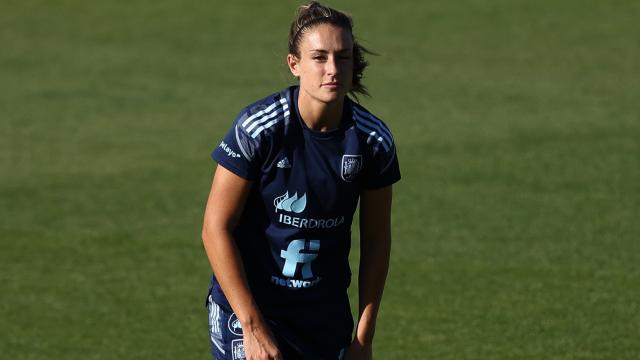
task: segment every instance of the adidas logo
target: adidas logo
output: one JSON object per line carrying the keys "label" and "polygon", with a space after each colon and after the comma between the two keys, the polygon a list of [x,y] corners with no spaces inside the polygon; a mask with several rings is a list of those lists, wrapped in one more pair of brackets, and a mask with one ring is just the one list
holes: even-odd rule
{"label": "adidas logo", "polygon": [[277,167],[280,168],[291,168],[291,164],[288,159],[289,158],[285,157],[284,158],[280,160],[277,164]]}

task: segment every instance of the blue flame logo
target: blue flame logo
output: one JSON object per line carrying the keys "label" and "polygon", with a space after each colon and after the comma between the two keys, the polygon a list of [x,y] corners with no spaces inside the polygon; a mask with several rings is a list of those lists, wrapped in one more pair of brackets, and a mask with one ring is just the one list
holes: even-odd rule
{"label": "blue flame logo", "polygon": [[293,196],[289,196],[288,190],[285,194],[274,199],[274,204],[276,211],[281,210],[287,211],[289,212],[300,213],[304,211],[306,207],[306,193],[304,193],[299,199],[296,191]]}

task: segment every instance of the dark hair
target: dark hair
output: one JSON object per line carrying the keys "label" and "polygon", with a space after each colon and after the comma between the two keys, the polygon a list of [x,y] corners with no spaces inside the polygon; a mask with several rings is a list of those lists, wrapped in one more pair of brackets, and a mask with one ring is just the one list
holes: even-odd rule
{"label": "dark hair", "polygon": [[310,3],[300,6],[297,10],[296,16],[290,27],[289,38],[289,53],[300,58],[299,48],[302,37],[305,32],[317,25],[322,24],[331,24],[347,30],[351,33],[353,40],[353,71],[352,88],[349,93],[357,100],[356,92],[369,97],[367,89],[362,83],[363,73],[368,64],[364,57],[365,53],[370,54],[374,54],[359,44],[353,35],[353,22],[351,17],[342,12],[322,5],[316,1],[311,1]]}

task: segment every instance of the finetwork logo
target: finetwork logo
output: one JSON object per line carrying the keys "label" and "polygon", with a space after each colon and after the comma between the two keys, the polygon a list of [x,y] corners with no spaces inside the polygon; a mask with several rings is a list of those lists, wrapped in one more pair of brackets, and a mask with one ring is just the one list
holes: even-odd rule
{"label": "finetwork logo", "polygon": [[[282,274],[286,278],[281,278],[277,276],[271,277],[273,283],[280,286],[295,289],[308,288],[315,285],[320,281],[320,277],[315,278],[311,266],[312,261],[317,258],[320,248],[320,240],[313,240],[297,239],[291,241],[288,245],[286,250],[281,250],[280,257],[285,260],[282,270]],[[296,279],[297,272],[301,275],[302,279]]]}
{"label": "finetwork logo", "polygon": [[318,256],[318,252],[320,248],[320,240],[306,240],[300,239],[298,240],[294,240],[290,242],[286,250],[281,250],[280,257],[286,260],[282,270],[282,275],[289,277],[295,276],[298,264],[303,264],[302,269],[302,276],[305,280],[314,276],[311,269],[311,262]]}
{"label": "finetwork logo", "polygon": [[304,193],[299,199],[296,191],[293,196],[290,197],[288,191],[285,194],[274,199],[274,205],[276,209],[276,213],[278,210],[282,210],[290,212],[299,213],[303,212],[306,206],[306,193]]}

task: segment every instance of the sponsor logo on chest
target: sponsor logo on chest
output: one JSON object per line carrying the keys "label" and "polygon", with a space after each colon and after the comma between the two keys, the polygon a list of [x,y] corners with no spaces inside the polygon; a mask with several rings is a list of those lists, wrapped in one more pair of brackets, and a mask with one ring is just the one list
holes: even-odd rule
{"label": "sponsor logo on chest", "polygon": [[309,218],[286,214],[287,212],[297,214],[303,213],[307,205],[307,196],[305,192],[299,197],[297,191],[290,197],[288,190],[286,193],[275,198],[273,203],[274,205],[276,214],[278,214],[278,222],[298,228],[317,228],[321,229],[332,228],[342,225],[345,221],[344,216],[323,219]]}

